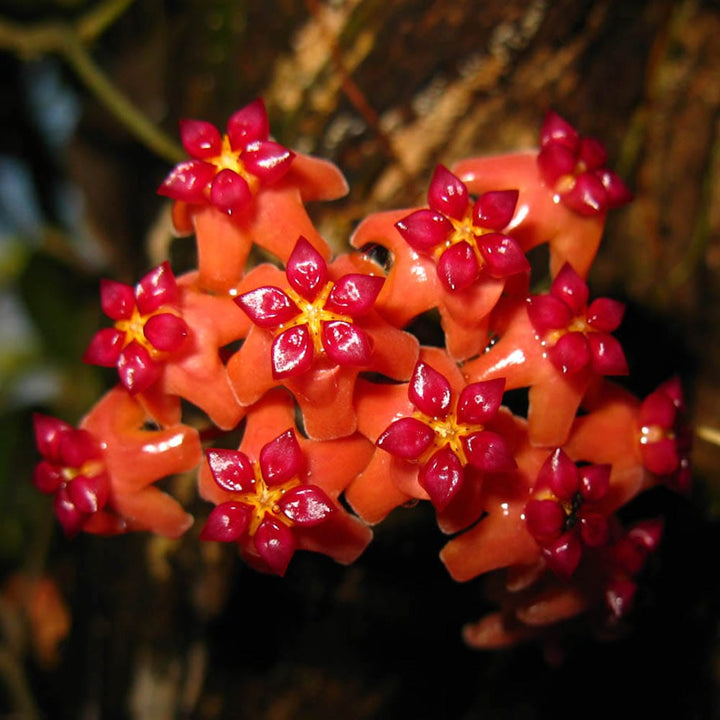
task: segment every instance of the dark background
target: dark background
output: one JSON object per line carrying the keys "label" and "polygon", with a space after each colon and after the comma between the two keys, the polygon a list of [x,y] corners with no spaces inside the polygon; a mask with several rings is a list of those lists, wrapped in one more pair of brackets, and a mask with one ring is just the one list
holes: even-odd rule
{"label": "dark background", "polygon": [[[0,1],[0,581],[0,717],[266,720],[344,718],[543,718],[613,716],[718,717],[718,447],[700,437],[695,444],[695,488],[690,499],[655,491],[630,512],[667,515],[666,541],[646,576],[627,634],[611,643],[579,635],[568,648],[564,664],[548,663],[539,645],[488,654],[463,647],[459,629],[488,610],[480,581],[455,585],[436,558],[443,541],[426,507],[398,511],[376,529],[376,539],[358,563],[346,569],[318,556],[296,556],[284,581],[243,568],[230,548],[200,546],[193,531],[179,543],[141,536],[64,539],[49,504],[29,483],[36,457],[31,434],[31,412],[39,410],[76,423],[107,385],[108,377],[78,360],[100,321],[96,290],[101,275],[132,283],[168,252],[177,271],[192,265],[191,246],[183,240],[170,245],[166,203],[153,192],[172,164],[171,152],[158,151],[133,133],[124,112],[109,109],[85,72],[94,67],[172,142],[180,117],[200,117],[218,124],[259,94],[266,99],[274,136],[286,145],[336,161],[352,185],[349,198],[312,209],[320,228],[340,251],[356,223],[371,211],[421,204],[434,163],[534,146],[545,111],[552,107],[583,132],[604,140],[613,165],[637,195],[633,205],[611,214],[590,282],[593,295],[612,295],[629,305],[620,335],[630,360],[632,390],[644,395],[676,371],[682,375],[697,428],[720,427],[720,4],[696,0],[436,2],[413,0],[294,1],[146,0],[101,3],[78,0]],[[9,590],[14,580],[52,577],[72,621],[56,653],[37,653],[22,600]],[[83,23],[100,7],[113,17],[100,32]],[[81,30],[80,53],[67,40],[68,27]]]}

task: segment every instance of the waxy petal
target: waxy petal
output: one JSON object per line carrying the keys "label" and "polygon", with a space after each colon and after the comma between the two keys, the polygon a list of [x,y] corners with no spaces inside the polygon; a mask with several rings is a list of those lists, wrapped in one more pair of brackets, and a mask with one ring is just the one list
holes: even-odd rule
{"label": "waxy petal", "polygon": [[213,508],[199,536],[201,540],[225,542],[233,542],[239,540],[246,531],[252,518],[253,512],[251,507],[247,504],[234,502],[224,502]]}
{"label": "waxy petal", "polygon": [[565,374],[574,374],[586,367],[591,361],[592,355],[588,340],[584,334],[579,332],[568,332],[558,339],[556,343],[548,349],[548,356],[554,365]]}
{"label": "waxy petal", "polygon": [[126,334],[113,327],[111,328],[104,328],[97,332],[92,338],[88,347],[82,357],[83,362],[104,367],[113,367],[117,365],[122,350],[125,344]]}
{"label": "waxy petal", "polygon": [[530,271],[530,265],[524,253],[515,240],[508,236],[497,233],[490,233],[481,237],[478,241],[478,248],[485,264],[489,275],[495,278],[505,278],[523,272]]}
{"label": "waxy petal", "polygon": [[275,380],[299,375],[309,370],[313,362],[314,357],[313,342],[307,325],[300,325],[285,330],[274,339],[271,350],[272,375]]}
{"label": "waxy petal", "polygon": [[113,320],[129,319],[132,315],[135,305],[135,291],[131,286],[110,279],[102,278],[100,281],[100,294],[102,310],[107,316]]}
{"label": "waxy petal", "polygon": [[551,144],[556,144],[567,148],[575,154],[579,153],[580,143],[580,137],[578,132],[572,125],[559,115],[553,111],[548,111],[541,126],[540,137],[540,143],[542,147]]}
{"label": "waxy petal", "polygon": [[607,153],[603,145],[597,139],[589,137],[585,137],[581,139],[578,154],[578,159],[583,163],[587,170],[594,170],[605,165],[608,160]]}
{"label": "waxy petal", "polygon": [[462,445],[470,465],[486,472],[502,472],[509,471],[515,468],[516,464],[506,441],[500,434],[488,430],[473,433],[462,439]]}
{"label": "waxy petal", "polygon": [[289,321],[300,313],[300,309],[284,291],[274,286],[263,286],[235,298],[235,302],[245,312],[255,325],[262,328],[271,329],[279,326]]}
{"label": "waxy petal", "polygon": [[135,292],[137,307],[142,316],[155,312],[165,305],[176,305],[179,301],[179,294],[176,279],[169,264],[166,260],[146,274],[137,285]]}
{"label": "waxy petal", "polygon": [[220,154],[222,149],[222,137],[218,129],[212,124],[203,120],[184,119],[179,121],[180,136],[183,147],[190,156],[197,159],[205,159],[214,157]]}
{"label": "waxy petal", "polygon": [[659,476],[671,475],[677,471],[680,466],[680,458],[677,441],[673,438],[665,437],[653,442],[643,444],[641,440],[640,450],[644,466],[651,472]]}
{"label": "waxy petal", "polygon": [[607,210],[607,194],[600,179],[592,173],[586,172],[578,176],[571,190],[561,196],[564,204],[579,214],[586,216],[599,215]]}
{"label": "waxy petal", "polygon": [[485,424],[495,416],[501,404],[506,381],[503,377],[492,380],[472,383],[464,387],[458,399],[456,413],[459,422],[469,424]]}
{"label": "waxy petal", "polygon": [[67,491],[68,497],[75,507],[81,512],[89,514],[97,512],[103,509],[108,502],[110,491],[110,486],[109,479],[106,473],[91,476],[79,475],[67,484]]}
{"label": "waxy petal", "polygon": [[33,425],[36,444],[39,452],[45,459],[56,463],[60,461],[60,450],[63,434],[74,430],[73,426],[57,418],[38,413],[33,414]]}
{"label": "waxy petal", "polygon": [[412,248],[421,253],[428,253],[436,246],[442,243],[453,230],[453,225],[442,213],[425,207],[414,212],[397,222],[395,226],[399,233]]}
{"label": "waxy petal", "polygon": [[474,250],[468,243],[464,241],[453,245],[442,253],[437,263],[437,275],[447,290],[454,292],[466,289],[476,281],[480,268]]}
{"label": "waxy petal", "polygon": [[66,481],[60,465],[44,460],[36,465],[33,475],[33,483],[37,489],[46,494],[54,494]]}
{"label": "waxy petal", "polygon": [[527,305],[527,312],[531,323],[536,332],[541,338],[551,331],[568,327],[573,318],[572,312],[565,302],[551,295],[541,295],[528,298]]}
{"label": "waxy petal", "polygon": [[376,445],[396,457],[408,460],[414,460],[420,457],[431,445],[435,437],[435,431],[429,426],[416,418],[406,417],[395,421],[377,438]]}
{"label": "waxy petal", "polygon": [[548,499],[531,499],[526,503],[524,515],[528,530],[535,540],[541,545],[547,545],[557,540],[564,532],[566,517],[564,510],[558,502]]}
{"label": "waxy petal", "polygon": [[160,313],[149,318],[144,327],[144,334],[148,341],[158,350],[165,352],[175,352],[181,348],[189,334],[189,329],[184,319],[172,313]]}
{"label": "waxy petal", "polygon": [[582,554],[582,546],[576,532],[567,532],[551,545],[543,549],[543,554],[549,567],[559,576],[564,579],[568,579],[573,575],[579,564]]}
{"label": "waxy petal", "polygon": [[580,489],[578,471],[576,465],[561,448],[557,448],[547,458],[538,472],[536,488],[549,488],[560,501],[570,501]]}
{"label": "waxy petal", "polygon": [[335,282],[325,304],[325,309],[335,313],[349,315],[353,317],[357,317],[370,311],[385,282],[385,277],[351,273],[343,276]]}
{"label": "waxy petal", "polygon": [[605,189],[608,208],[615,208],[620,207],[632,201],[634,197],[632,192],[628,188],[619,176],[614,172],[606,168],[595,170],[593,174],[599,179]]}
{"label": "waxy petal", "polygon": [[263,446],[260,452],[259,462],[265,482],[268,486],[281,484],[290,480],[298,474],[304,465],[304,458],[297,439],[292,429],[288,430]]}
{"label": "waxy petal", "polygon": [[286,276],[291,286],[308,301],[313,301],[318,293],[327,283],[327,266],[322,256],[304,237],[299,237],[287,263]]}
{"label": "waxy petal", "polygon": [[556,188],[561,178],[572,177],[575,170],[577,161],[575,153],[566,147],[556,144],[550,144],[541,148],[537,158],[538,168],[542,178],[552,192],[556,192]]}
{"label": "waxy petal", "polygon": [[69,432],[63,433],[60,439],[59,457],[60,463],[66,467],[71,468],[80,469],[86,461],[95,460],[100,460],[103,456],[97,440],[92,433],[82,428],[78,429],[72,428]]}
{"label": "waxy petal", "polygon": [[320,488],[314,485],[307,485],[294,488],[286,492],[278,502],[283,513],[296,524],[303,527],[313,527],[328,519],[333,513],[337,512],[337,508],[325,492]]}
{"label": "waxy petal", "polygon": [[611,466],[608,464],[595,464],[582,467],[578,469],[580,484],[580,490],[583,500],[587,502],[597,502],[606,496],[610,485],[610,480]]}
{"label": "waxy petal", "polygon": [[509,224],[514,214],[519,195],[519,190],[503,190],[486,192],[479,196],[473,208],[473,219],[474,225],[499,232]]}
{"label": "waxy petal", "polygon": [[118,372],[121,382],[130,393],[134,394],[145,391],[160,378],[162,367],[151,358],[147,350],[134,340],[122,351],[118,360]]}
{"label": "waxy petal", "polygon": [[192,204],[200,204],[207,201],[206,192],[217,173],[217,169],[214,165],[198,160],[188,160],[175,166],[157,190],[157,194],[182,202]]}
{"label": "waxy petal", "polygon": [[408,387],[408,396],[411,402],[423,413],[432,418],[444,418],[450,409],[451,397],[451,390],[450,383],[443,375],[426,363],[419,361],[416,365]]}
{"label": "waxy petal", "polygon": [[449,447],[445,446],[436,452],[421,469],[418,476],[418,481],[420,485],[428,494],[432,503],[438,511],[444,510],[460,489],[464,478],[464,472],[463,467],[459,459]]}
{"label": "waxy petal", "polygon": [[550,290],[551,294],[566,303],[574,315],[580,315],[585,309],[587,305],[589,297],[589,290],[586,283],[570,264],[565,263],[553,281]]}
{"label": "waxy petal", "polygon": [[329,358],[335,363],[342,366],[363,367],[368,365],[372,356],[373,344],[369,335],[362,329],[353,324],[342,321],[322,322],[322,344]]}
{"label": "waxy petal", "polygon": [[625,304],[621,302],[608,298],[597,298],[589,305],[586,316],[588,324],[596,331],[608,333],[612,332],[618,328],[621,323],[625,309]]}
{"label": "waxy petal", "polygon": [[637,584],[631,579],[621,575],[618,575],[611,580],[606,587],[604,592],[606,604],[614,617],[620,619],[628,613],[633,602],[637,589]]}
{"label": "waxy petal", "polygon": [[266,108],[262,98],[258,98],[234,113],[227,122],[227,131],[231,146],[234,151],[240,151],[250,144],[268,139],[270,128]]}
{"label": "waxy petal", "polygon": [[665,430],[669,430],[674,427],[678,413],[678,409],[670,396],[661,390],[657,390],[646,397],[642,403],[638,412],[638,423],[640,427],[644,427],[657,426]]}
{"label": "waxy petal", "polygon": [[629,370],[623,349],[619,341],[614,337],[606,333],[589,333],[587,339],[590,350],[592,367],[594,372],[601,375],[608,375],[615,376],[628,374]]}
{"label": "waxy petal", "polygon": [[589,547],[595,548],[604,546],[608,543],[610,536],[609,526],[607,518],[598,513],[583,513],[579,520],[580,535],[583,543]]}
{"label": "waxy petal", "polygon": [[215,177],[211,185],[210,198],[211,203],[221,210],[229,215],[241,214],[252,204],[253,194],[246,180],[231,169],[222,169]]}
{"label": "waxy petal", "polygon": [[296,542],[290,529],[282,523],[278,522],[266,515],[265,519],[261,523],[254,537],[254,545],[260,557],[274,573],[283,576],[296,548]]}
{"label": "waxy petal", "polygon": [[63,487],[58,490],[54,497],[54,511],[67,537],[73,537],[82,530],[83,526],[90,516],[78,509],[70,498],[67,491],[67,487]]}
{"label": "waxy petal", "polygon": [[467,209],[469,201],[469,194],[466,185],[443,165],[439,164],[435,169],[428,189],[428,203],[432,209],[445,215],[459,220],[463,218]]}
{"label": "waxy petal", "polygon": [[278,143],[270,141],[252,143],[242,154],[242,161],[247,171],[258,178],[266,186],[272,185],[286,175],[289,170],[295,156],[293,152]]}
{"label": "waxy petal", "polygon": [[246,493],[254,492],[256,482],[253,465],[246,454],[235,450],[223,449],[209,449],[207,453],[207,461],[216,484],[221,488],[230,492]]}

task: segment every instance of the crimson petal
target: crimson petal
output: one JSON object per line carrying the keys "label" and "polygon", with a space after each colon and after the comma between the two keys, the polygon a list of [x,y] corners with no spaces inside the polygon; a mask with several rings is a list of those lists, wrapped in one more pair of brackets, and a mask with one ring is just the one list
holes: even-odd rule
{"label": "crimson petal", "polygon": [[510,222],[515,211],[519,194],[518,190],[503,190],[486,192],[479,196],[474,206],[473,213],[473,221],[476,226],[497,231],[504,229]]}
{"label": "crimson petal", "polygon": [[575,464],[561,448],[556,448],[545,461],[538,472],[536,488],[549,488],[559,500],[564,501],[572,499],[579,489],[579,483],[578,470]]}
{"label": "crimson petal", "polygon": [[160,313],[149,318],[144,327],[144,334],[148,341],[157,349],[164,352],[175,352],[181,348],[189,333],[189,329],[186,322],[180,317],[171,313]]}
{"label": "crimson petal", "polygon": [[162,367],[152,359],[146,349],[134,340],[122,351],[118,360],[118,372],[121,382],[130,393],[135,394],[146,390],[160,378]]}
{"label": "crimson petal", "polygon": [[558,340],[548,351],[548,355],[552,363],[560,370],[564,373],[574,374],[584,368],[591,362],[592,356],[588,341],[585,335],[579,332],[568,332],[558,339]]}
{"label": "crimson petal", "polygon": [[525,504],[524,515],[528,530],[539,545],[546,545],[552,543],[562,535],[565,526],[566,516],[562,507],[558,502],[548,499],[531,499]]}
{"label": "crimson petal", "polygon": [[601,180],[594,173],[586,172],[577,177],[575,183],[570,191],[562,195],[563,203],[579,214],[586,216],[593,216],[605,212],[607,208],[607,194]]}
{"label": "crimson petal", "polygon": [[92,338],[88,347],[82,357],[83,362],[104,367],[113,367],[117,365],[120,355],[125,343],[126,334],[113,327],[111,328],[104,328],[97,332]]}
{"label": "crimson petal", "polygon": [[468,459],[469,464],[478,469],[488,472],[504,472],[514,469],[516,465],[511,452],[504,438],[497,433],[487,430],[470,434],[462,439],[462,444]]}
{"label": "crimson petal", "polygon": [[505,278],[509,276],[530,270],[530,265],[523,251],[513,238],[499,233],[488,233],[478,240],[478,247],[490,275],[495,278]]}
{"label": "crimson petal", "polygon": [[621,302],[608,298],[596,298],[589,306],[587,312],[587,322],[594,330],[608,333],[617,329],[621,323],[625,309],[625,304]]}
{"label": "crimson petal", "polygon": [[460,291],[469,287],[477,278],[480,268],[474,250],[466,241],[455,244],[443,252],[437,263],[437,274],[446,289],[452,292]]}
{"label": "crimson petal", "polygon": [[327,282],[327,267],[323,258],[305,238],[300,236],[287,262],[286,276],[291,286],[308,301],[312,301]]}
{"label": "crimson petal", "polygon": [[559,576],[564,579],[568,579],[573,575],[579,564],[582,554],[582,546],[576,532],[567,532],[550,546],[545,548],[543,553],[549,567]]}
{"label": "crimson petal", "polygon": [[173,168],[157,190],[158,194],[175,200],[193,204],[199,204],[207,202],[206,191],[218,171],[214,165],[198,160],[189,160],[180,163]]}
{"label": "crimson petal", "polygon": [[54,494],[66,481],[61,467],[56,464],[43,460],[35,466],[33,477],[33,483],[37,489],[46,494]]}
{"label": "crimson petal", "polygon": [[206,540],[224,542],[231,542],[236,541],[245,533],[251,520],[253,512],[251,507],[243,503],[229,502],[224,502],[215,507],[211,512],[199,536],[201,540]]}
{"label": "crimson petal", "polygon": [[590,333],[587,338],[591,355],[591,361],[594,372],[603,375],[627,375],[629,370],[622,346],[616,338],[606,333]]}
{"label": "crimson petal", "polygon": [[566,303],[571,310],[575,315],[579,315],[586,307],[589,299],[589,290],[587,284],[574,269],[569,263],[565,263],[562,267],[553,281],[550,290],[551,294]]}
{"label": "crimson petal", "polygon": [[110,488],[108,476],[104,473],[92,476],[78,475],[67,486],[68,497],[76,508],[81,512],[90,514],[98,511],[104,508],[109,498]]}
{"label": "crimson petal", "polygon": [[137,285],[135,293],[138,310],[143,316],[154,312],[165,305],[176,305],[179,300],[179,295],[176,280],[169,263],[165,261],[146,274]]}
{"label": "crimson petal", "polygon": [[442,164],[438,164],[435,169],[428,189],[428,202],[432,209],[459,220],[464,217],[469,201],[469,195],[466,185]]}
{"label": "crimson petal", "polygon": [[362,315],[370,311],[385,282],[385,277],[351,273],[343,276],[334,284],[325,304],[325,309],[336,313],[349,315],[355,317]]}
{"label": "crimson petal", "polygon": [[293,429],[289,429],[268,443],[261,449],[259,461],[264,480],[269,485],[277,485],[288,481],[298,474],[303,466],[304,458]]}
{"label": "crimson petal", "polygon": [[103,278],[100,282],[100,289],[101,305],[104,313],[113,320],[129,319],[132,315],[135,305],[135,292],[132,286],[109,279]]}
{"label": "crimson petal", "polygon": [[33,424],[36,444],[41,455],[48,460],[58,462],[60,459],[60,449],[63,435],[68,432],[74,430],[73,426],[55,417],[45,415],[38,413],[33,414]]}
{"label": "crimson petal", "polygon": [[191,157],[198,159],[205,159],[220,155],[222,148],[222,137],[218,129],[212,124],[203,120],[184,119],[179,122],[182,145]]}
{"label": "crimson petal", "polygon": [[275,328],[287,322],[300,313],[299,309],[289,296],[280,288],[273,286],[263,286],[243,294],[235,299],[236,304],[245,312],[255,325],[267,329]]}
{"label": "crimson petal", "polygon": [[323,346],[329,358],[335,363],[342,366],[362,367],[367,366],[372,355],[373,345],[371,338],[365,331],[351,323],[340,321],[322,322],[322,330],[321,334]]}
{"label": "crimson petal", "polygon": [[443,242],[453,230],[452,223],[441,213],[428,208],[415,211],[396,223],[395,227],[403,238],[414,250],[424,253],[428,253],[436,246]]}
{"label": "crimson petal", "polygon": [[557,144],[566,147],[576,154],[579,150],[580,144],[580,137],[578,132],[572,125],[559,115],[553,111],[548,111],[545,117],[540,133],[540,143],[543,147],[549,144]]}
{"label": "crimson petal", "polygon": [[295,156],[293,152],[278,143],[270,141],[252,143],[242,154],[242,163],[249,172],[261,180],[264,185],[271,185],[281,179],[289,170]]}
{"label": "crimson petal", "polygon": [[254,539],[254,545],[259,555],[272,571],[281,576],[285,574],[288,565],[296,549],[296,544],[293,534],[289,528],[283,524],[274,520],[266,515],[255,534]]}
{"label": "crimson petal", "polygon": [[609,464],[596,464],[586,466],[579,468],[580,491],[584,501],[591,502],[596,502],[602,499],[607,493],[609,488],[611,467]]}
{"label": "crimson petal", "polygon": [[286,492],[278,502],[283,513],[296,524],[305,527],[312,527],[321,523],[338,510],[326,493],[319,487],[312,485],[307,485],[294,488]]}
{"label": "crimson petal", "polygon": [[90,515],[79,510],[74,504],[68,495],[66,486],[58,490],[54,497],[54,511],[67,537],[72,537],[81,531],[83,526]]}
{"label": "crimson petal", "polygon": [[299,326],[292,327],[282,332],[274,339],[271,350],[272,373],[275,380],[291,376],[297,376],[308,370],[311,366],[314,358],[313,343],[308,326],[304,324]]}
{"label": "crimson petal", "polygon": [[435,437],[435,431],[429,426],[416,418],[406,417],[395,421],[377,438],[376,445],[391,454],[402,459],[414,460],[420,457],[431,445]]}
{"label": "crimson petal", "polygon": [[227,131],[231,146],[234,151],[242,150],[248,145],[255,142],[267,140],[269,133],[269,123],[265,104],[260,97],[234,113],[227,122]]}
{"label": "crimson petal", "polygon": [[229,215],[240,214],[246,210],[252,202],[253,194],[246,180],[240,175],[234,171],[226,168],[222,170],[217,174],[212,182],[210,196],[211,203],[221,210]]}
{"label": "crimson petal", "polygon": [[550,331],[567,327],[573,319],[572,312],[566,303],[552,295],[547,294],[528,298],[527,305],[528,316],[533,327],[539,336],[543,337]]}
{"label": "crimson petal", "polygon": [[421,469],[417,479],[421,487],[426,490],[435,508],[440,511],[446,508],[449,503],[460,489],[464,478],[464,472],[462,464],[456,455],[449,447],[445,446],[436,452]]}
{"label": "crimson petal", "polygon": [[207,459],[211,472],[216,483],[220,488],[232,492],[248,493],[254,491],[255,483],[255,477],[253,465],[245,453],[236,450],[222,449],[209,449],[207,453]]}
{"label": "crimson petal", "polygon": [[468,384],[461,392],[457,404],[457,417],[460,422],[470,424],[484,424],[495,416],[501,404],[505,386],[505,377],[491,380]]}
{"label": "crimson petal", "polygon": [[441,373],[422,361],[418,361],[413,372],[408,388],[408,396],[411,402],[422,412],[429,417],[442,418],[446,416],[450,406],[451,398],[451,388],[449,382]]}

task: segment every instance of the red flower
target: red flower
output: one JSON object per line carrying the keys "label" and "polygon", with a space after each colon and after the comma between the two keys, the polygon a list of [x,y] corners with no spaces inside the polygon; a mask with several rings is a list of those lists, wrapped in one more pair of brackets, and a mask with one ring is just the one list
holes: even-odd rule
{"label": "red flower", "polygon": [[484,472],[501,472],[512,468],[515,464],[503,436],[484,427],[497,415],[502,399],[504,383],[501,379],[466,385],[454,401],[451,386],[446,377],[421,360],[416,366],[408,387],[408,398],[417,411],[411,416],[402,417],[389,425],[376,441],[377,446],[398,458],[419,464],[418,482],[427,493],[434,506],[442,512],[457,494],[465,480],[465,469],[467,465]]}
{"label": "red flower", "polygon": [[260,187],[274,184],[289,171],[294,155],[291,151],[269,139],[269,125],[265,105],[260,98],[232,114],[227,124],[227,134],[223,135],[213,124],[202,120],[182,120],[180,126],[182,145],[192,158],[176,166],[160,186],[158,193],[176,200],[194,204],[209,203],[231,216],[246,210]]}
{"label": "red flower", "polygon": [[601,143],[593,138],[581,137],[573,127],[557,114],[551,111],[546,116],[540,135],[540,150],[537,160],[540,171],[544,181],[567,207],[582,215],[600,215],[608,209],[622,206],[632,200],[632,195],[617,174],[606,168],[607,155]]}
{"label": "red flower", "polygon": [[528,302],[528,314],[531,322],[541,340],[552,363],[564,373],[575,373],[588,366],[598,375],[624,375],[628,373],[627,363],[620,344],[610,333],[620,325],[624,311],[624,304],[608,298],[597,298],[587,307],[589,293],[587,285],[569,264],[565,264],[553,281],[549,293],[531,297]]}
{"label": "red flower", "polygon": [[483,270],[492,278],[504,278],[529,270],[530,266],[523,252],[514,239],[500,232],[511,222],[519,194],[514,190],[485,192],[471,205],[467,186],[442,165],[437,165],[428,190],[429,208],[417,210],[395,223],[399,232],[412,248],[435,259],[438,275],[445,288],[451,292],[465,289],[477,280]]}
{"label": "red flower", "polygon": [[535,491],[525,507],[525,517],[529,531],[541,547],[548,566],[563,578],[570,577],[576,570],[581,558],[583,544],[594,548],[605,545],[609,539],[609,530],[607,518],[592,507],[606,496],[609,488],[610,465],[589,465],[579,467],[558,447],[548,458],[540,470]]}
{"label": "red flower", "polygon": [[108,367],[117,366],[121,383],[132,393],[144,392],[158,380],[162,372],[162,365],[171,355],[181,349],[189,333],[189,329],[179,310],[179,296],[176,281],[168,263],[164,262],[144,276],[134,289],[129,285],[105,279],[101,281],[101,300],[103,311],[116,323],[113,327],[100,330],[93,338],[83,357],[84,362]]}

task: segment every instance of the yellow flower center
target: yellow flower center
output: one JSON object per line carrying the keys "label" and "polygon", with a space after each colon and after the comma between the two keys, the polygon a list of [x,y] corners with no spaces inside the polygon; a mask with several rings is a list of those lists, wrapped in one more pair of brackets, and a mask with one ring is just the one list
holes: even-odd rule
{"label": "yellow flower center", "polygon": [[131,342],[135,341],[145,348],[153,359],[163,356],[165,353],[154,347],[146,337],[144,331],[145,325],[151,317],[160,314],[172,314],[180,318],[180,314],[173,309],[163,306],[151,313],[145,315],[141,315],[136,305],[133,310],[132,316],[128,319],[117,320],[114,327],[125,335],[123,349],[128,346]]}
{"label": "yellow flower center", "polygon": [[260,182],[259,178],[248,171],[240,158],[240,153],[232,149],[228,135],[224,135],[220,154],[214,157],[208,159],[205,161],[218,167],[218,172],[225,169],[229,169],[242,177],[247,183],[252,193],[256,194],[260,186]]}
{"label": "yellow flower center", "polygon": [[286,492],[300,484],[299,478],[294,478],[280,485],[267,486],[259,466],[256,462],[254,471],[255,479],[253,492],[243,493],[237,496],[237,501],[250,506],[253,512],[248,531],[251,536],[255,534],[259,526],[268,514],[288,526],[293,526],[293,521],[284,514],[280,508],[279,501]]}
{"label": "yellow flower center", "polygon": [[444,418],[432,418],[418,411],[413,416],[430,427],[436,433],[432,444],[419,460],[421,464],[426,462],[436,451],[448,446],[458,458],[463,466],[468,462],[462,443],[462,439],[470,435],[484,430],[484,426],[476,424],[459,423],[454,413],[450,413]]}
{"label": "yellow flower center", "polygon": [[433,251],[433,256],[436,262],[445,251],[454,245],[465,242],[472,248],[477,260],[478,265],[482,266],[484,261],[478,249],[477,238],[492,231],[486,229],[478,226],[473,223],[473,215],[472,207],[469,207],[462,219],[458,220],[451,217],[447,217],[454,229],[448,235],[444,242],[435,247]]}

